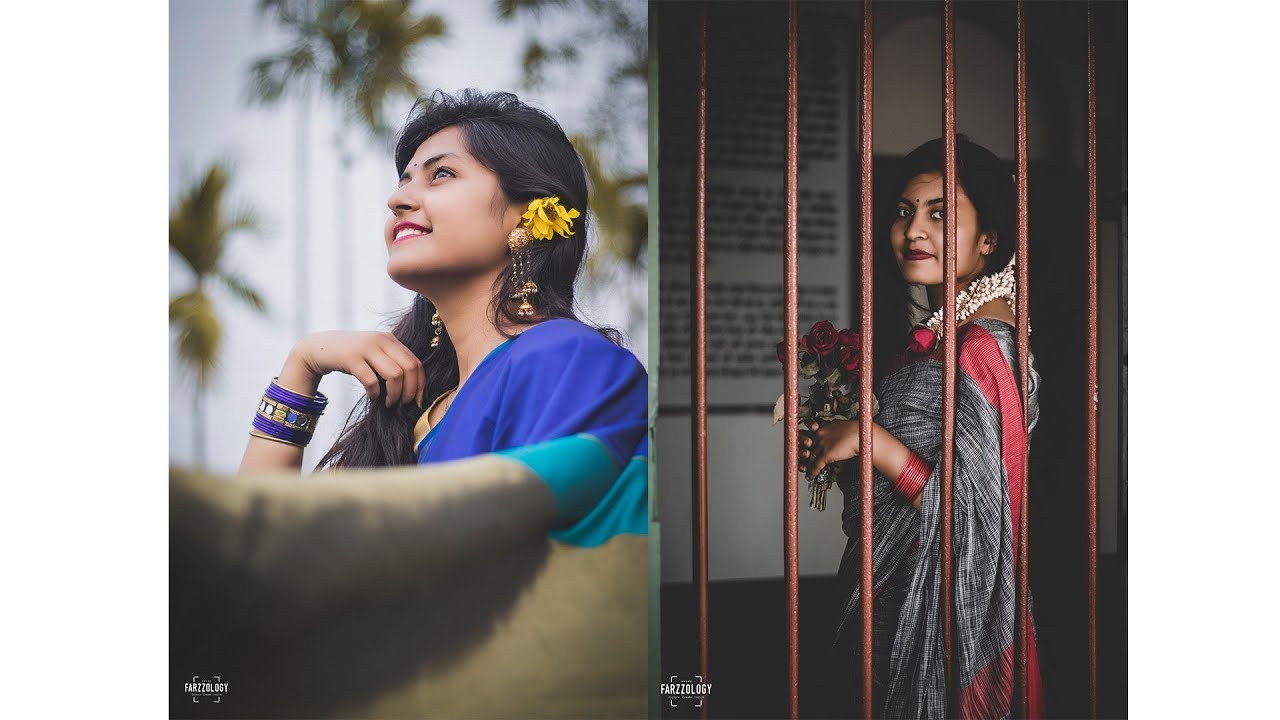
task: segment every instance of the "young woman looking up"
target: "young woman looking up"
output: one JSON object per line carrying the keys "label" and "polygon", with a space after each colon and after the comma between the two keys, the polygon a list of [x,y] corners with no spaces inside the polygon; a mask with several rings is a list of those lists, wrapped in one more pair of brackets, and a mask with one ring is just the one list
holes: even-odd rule
{"label": "young woman looking up", "polygon": [[647,377],[636,357],[617,344],[616,332],[583,325],[573,314],[574,282],[583,263],[588,232],[588,189],[582,161],[556,120],[507,93],[484,94],[468,90],[455,96],[439,93],[418,102],[395,147],[398,184],[390,196],[383,238],[388,254],[387,272],[394,281],[416,293],[412,306],[390,332],[321,332],[299,339],[261,402],[240,471],[298,468],[324,401],[317,391],[321,377],[336,370],[357,377],[368,395],[318,467],[366,467],[434,463],[493,454],[521,463],[548,487],[555,504],[550,536],[580,545],[596,545],[619,533],[647,533]]}

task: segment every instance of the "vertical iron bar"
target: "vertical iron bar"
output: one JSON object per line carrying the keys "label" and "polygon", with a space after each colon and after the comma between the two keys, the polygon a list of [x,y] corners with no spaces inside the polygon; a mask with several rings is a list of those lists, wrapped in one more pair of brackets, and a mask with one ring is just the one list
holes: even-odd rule
{"label": "vertical iron bar", "polygon": [[[707,64],[708,10],[704,6],[701,18],[698,75],[696,159],[695,163],[694,244],[694,260],[691,271],[694,315],[692,344],[693,362],[692,380],[694,505],[693,514],[695,546],[694,551],[694,569],[698,608],[698,646],[700,674],[704,683],[708,677],[708,586],[709,564],[708,552],[707,393],[707,367],[706,232]],[[707,706],[703,702],[702,717],[706,718]]]}
{"label": "vertical iron bar", "polygon": [[1088,323],[1087,351],[1088,374],[1086,388],[1086,421],[1088,492],[1088,513],[1089,664],[1090,717],[1097,718],[1097,591],[1098,513],[1097,497],[1098,471],[1098,309],[1098,265],[1097,142],[1096,52],[1093,26],[1094,16],[1094,3],[1090,0],[1087,6],[1087,63],[1088,141],[1087,164],[1088,192]]}
{"label": "vertical iron bar", "polygon": [[[1017,0],[1017,42],[1016,155],[1017,201],[1017,292],[1016,305],[1017,344],[1024,425],[1029,422],[1029,254],[1028,184],[1027,65],[1024,8],[1023,0]],[[1028,601],[1029,595],[1029,517],[1029,451],[1023,456],[1023,463],[1020,525],[1018,529],[1019,563],[1017,569],[1018,616],[1017,635],[1021,717],[1030,717],[1028,646],[1031,636]]]}
{"label": "vertical iron bar", "polygon": [[956,334],[956,311],[957,231],[955,219],[957,205],[956,152],[956,84],[954,38],[954,0],[945,0],[943,49],[944,99],[944,309],[943,319],[944,361],[941,510],[944,651],[949,698],[956,686],[952,679],[953,663],[952,643],[953,637],[952,616],[953,594],[952,540],[953,482],[957,353]]}
{"label": "vertical iron bar", "polygon": [[788,8],[787,97],[785,151],[785,246],[784,253],[785,335],[787,340],[786,397],[787,426],[792,431],[785,434],[784,549],[790,718],[798,720],[799,715],[798,520],[798,435],[795,431],[798,425],[798,280],[798,25],[796,0],[790,0]]}
{"label": "vertical iron bar", "polygon": [[873,717],[872,657],[873,643],[873,484],[872,412],[873,318],[873,99],[873,21],[871,0],[863,0],[863,16],[860,142],[860,166],[861,182],[860,215],[861,334],[862,342],[859,404],[860,408],[860,457],[862,537],[861,594],[862,628],[862,662],[863,714],[868,719]]}

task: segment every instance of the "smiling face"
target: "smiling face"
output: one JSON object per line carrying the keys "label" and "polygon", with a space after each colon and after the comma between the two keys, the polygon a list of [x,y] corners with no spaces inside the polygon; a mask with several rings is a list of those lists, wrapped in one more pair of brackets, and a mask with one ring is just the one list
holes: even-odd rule
{"label": "smiling face", "polygon": [[506,237],[520,222],[521,206],[506,201],[496,175],[470,154],[461,127],[451,126],[436,132],[421,144],[408,164],[388,202],[391,212],[384,229],[384,240],[388,249],[388,273],[399,285],[426,295],[435,282],[497,276],[510,263]]}
{"label": "smiling face", "polygon": [[[901,273],[907,282],[933,288],[942,285],[944,280],[943,253],[944,230],[943,211],[943,180],[941,172],[926,172],[911,178],[904,187],[896,207],[894,220],[890,231],[892,248]],[[956,215],[957,250],[957,291],[983,273],[985,258],[996,248],[996,238],[981,231],[977,211],[962,187],[957,186],[958,211]]]}

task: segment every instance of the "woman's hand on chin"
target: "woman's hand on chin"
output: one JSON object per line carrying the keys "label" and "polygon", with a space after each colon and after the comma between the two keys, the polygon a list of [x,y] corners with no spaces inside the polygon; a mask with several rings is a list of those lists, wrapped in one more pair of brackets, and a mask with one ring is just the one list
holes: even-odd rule
{"label": "woman's hand on chin", "polygon": [[807,430],[801,430],[800,447],[800,471],[805,472],[808,479],[814,479],[827,465],[859,456],[860,449],[859,423],[855,420],[841,420],[823,424],[812,422]]}
{"label": "woman's hand on chin", "polygon": [[304,336],[292,349],[281,373],[279,384],[307,394],[313,393],[322,376],[333,371],[341,371],[354,377],[363,385],[368,396],[377,399],[382,393],[380,379],[386,382],[385,405],[415,403],[422,408],[426,379],[421,361],[390,332],[362,331],[325,331]]}

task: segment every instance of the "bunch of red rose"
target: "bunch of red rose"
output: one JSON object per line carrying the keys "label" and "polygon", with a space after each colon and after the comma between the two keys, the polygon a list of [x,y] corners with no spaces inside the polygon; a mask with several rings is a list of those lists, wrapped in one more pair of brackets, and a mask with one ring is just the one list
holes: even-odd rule
{"label": "bunch of red rose", "polygon": [[[852,395],[856,392],[861,356],[861,335],[849,329],[837,330],[831,322],[823,320],[814,324],[810,332],[800,339],[799,372],[802,378],[813,379],[808,396],[801,399],[800,416],[802,421],[811,417],[826,421],[851,419],[857,412],[857,401]],[[778,361],[785,363],[786,343],[781,341],[777,346]],[[784,408],[784,397],[780,397],[775,409],[775,423],[782,418],[778,416]]]}

